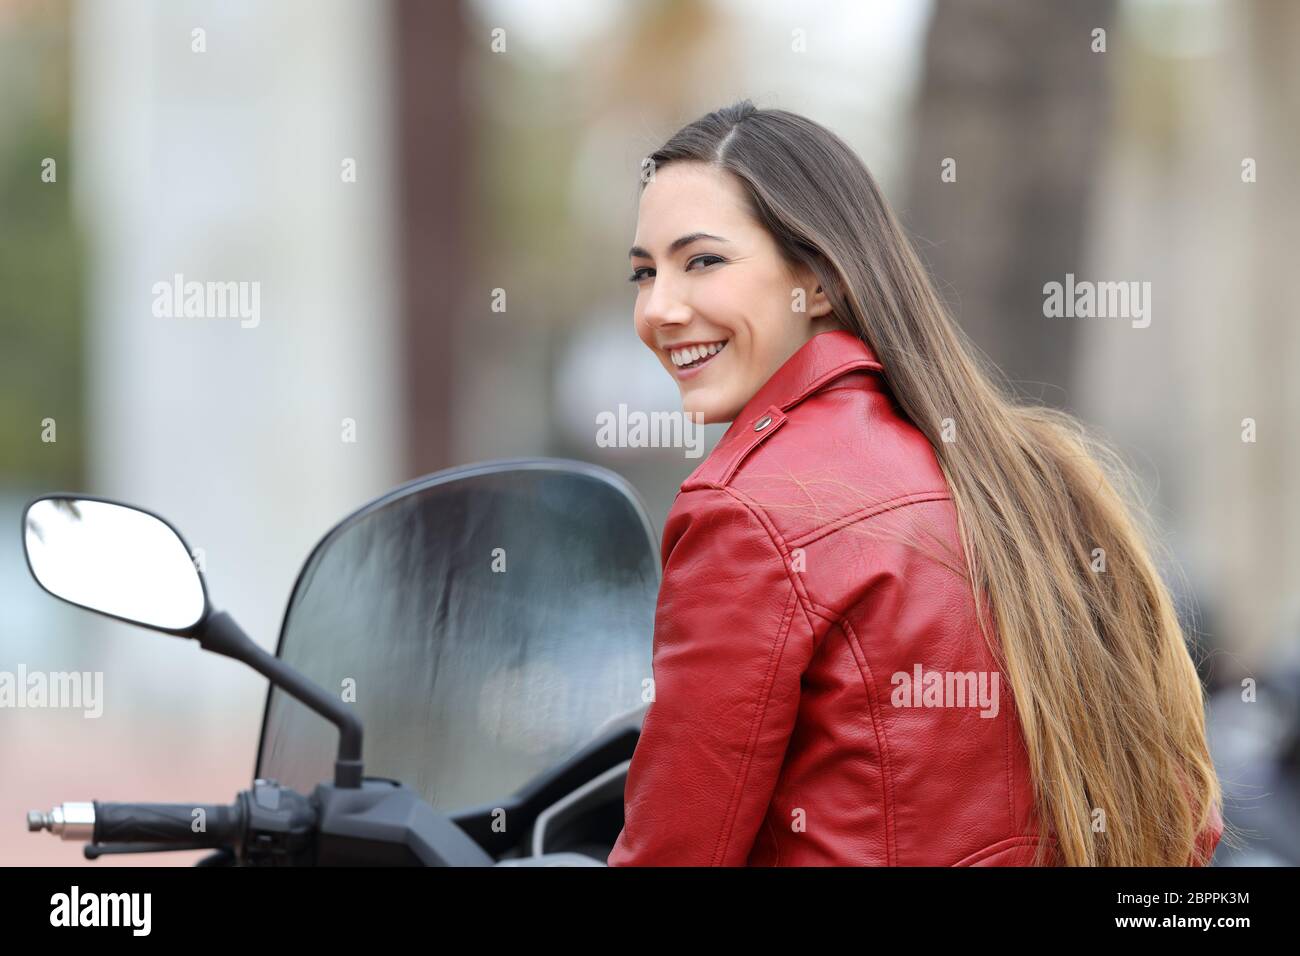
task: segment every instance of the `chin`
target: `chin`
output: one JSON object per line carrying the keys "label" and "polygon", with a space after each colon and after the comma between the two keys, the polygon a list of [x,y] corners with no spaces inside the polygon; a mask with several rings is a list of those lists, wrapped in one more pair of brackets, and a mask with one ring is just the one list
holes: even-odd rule
{"label": "chin", "polygon": [[683,410],[694,423],[696,414],[702,415],[702,424],[710,424],[731,422],[739,411],[733,411],[727,403],[708,399],[701,396],[683,396]]}

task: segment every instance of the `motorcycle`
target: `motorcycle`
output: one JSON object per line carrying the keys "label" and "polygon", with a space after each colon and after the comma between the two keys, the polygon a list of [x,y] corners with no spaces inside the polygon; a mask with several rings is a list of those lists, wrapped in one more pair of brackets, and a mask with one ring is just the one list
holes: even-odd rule
{"label": "motorcycle", "polygon": [[454,468],[405,483],[344,518],[317,543],[293,585],[274,656],[264,650],[226,612],[213,609],[204,577],[182,535],[158,514],[108,499],[63,493],[35,498],[23,511],[22,532],[29,571],[48,594],[99,614],[199,643],[202,649],[244,662],[269,680],[252,786],[228,804],[70,802],[28,814],[28,829],[83,843],[88,860],[109,854],[207,849],[201,866],[603,866],[623,825],[623,786],[647,706],[654,607],[660,574],[657,542],[641,499],[623,478],[596,465],[556,459],[514,459]]}

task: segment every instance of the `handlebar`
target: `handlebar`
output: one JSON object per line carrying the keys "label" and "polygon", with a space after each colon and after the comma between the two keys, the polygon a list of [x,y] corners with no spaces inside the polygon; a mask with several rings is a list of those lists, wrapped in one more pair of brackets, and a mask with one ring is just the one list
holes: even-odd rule
{"label": "handlebar", "polygon": [[29,830],[47,830],[67,840],[86,841],[85,854],[90,860],[105,854],[215,848],[235,865],[274,866],[494,866],[495,858],[450,817],[435,810],[418,792],[386,778],[365,778],[360,788],[319,783],[308,797],[269,779],[258,779],[230,805],[170,804],[64,803],[47,813],[28,813]]}
{"label": "handlebar", "polygon": [[192,847],[214,848],[240,845],[245,822],[243,809],[239,801],[229,805],[206,805],[139,803],[106,803],[95,801],[93,843],[122,843],[145,842]]}
{"label": "handlebar", "polygon": [[59,804],[48,813],[32,811],[27,816],[28,831],[47,830],[65,840],[87,842],[87,856],[92,859],[105,852],[151,852],[167,850],[228,848],[247,862],[292,862],[311,852],[318,814],[311,800],[272,781],[257,780],[251,790],[241,792],[231,805],[88,802]]}

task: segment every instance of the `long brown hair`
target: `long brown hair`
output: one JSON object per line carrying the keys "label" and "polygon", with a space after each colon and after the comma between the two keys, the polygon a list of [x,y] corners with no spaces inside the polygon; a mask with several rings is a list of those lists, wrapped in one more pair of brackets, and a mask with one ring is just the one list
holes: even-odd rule
{"label": "long brown hair", "polygon": [[[1033,773],[1038,820],[1047,827],[1037,861],[1053,841],[1064,865],[1183,865],[1195,859],[1197,839],[1223,798],[1206,742],[1202,689],[1172,599],[1152,557],[1160,548],[1131,471],[1109,444],[1062,410],[1022,403],[951,319],[908,238],[863,162],[836,134],[803,116],[742,100],[691,122],[648,157],[647,169],[675,162],[703,162],[735,175],[743,185],[754,217],[773,235],[787,263],[808,266],[826,292],[839,322],[870,345],[884,364],[884,378],[897,404],[932,444],[956,505],[965,565],[983,633],[1010,685]],[[997,638],[983,627],[991,618]]]}

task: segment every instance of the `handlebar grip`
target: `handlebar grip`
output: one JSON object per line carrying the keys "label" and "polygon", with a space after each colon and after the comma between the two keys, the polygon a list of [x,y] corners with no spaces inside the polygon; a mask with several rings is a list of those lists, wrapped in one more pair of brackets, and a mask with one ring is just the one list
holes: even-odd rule
{"label": "handlebar grip", "polygon": [[126,803],[110,803],[95,801],[94,843],[128,843],[149,842],[212,848],[236,845],[243,828],[244,816],[240,803],[227,805]]}

